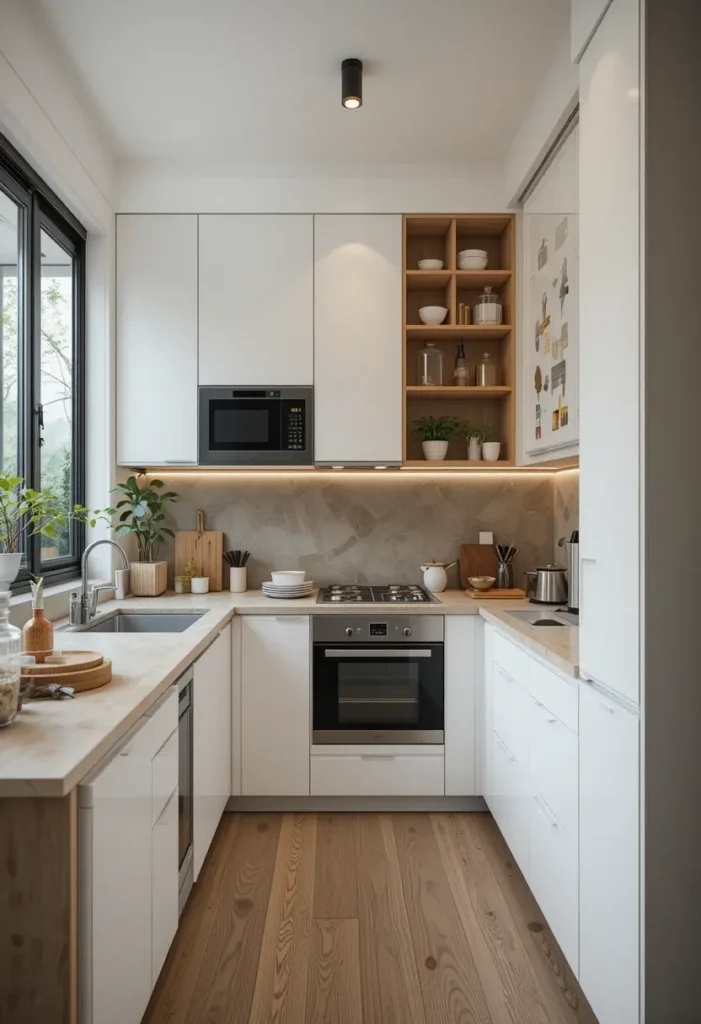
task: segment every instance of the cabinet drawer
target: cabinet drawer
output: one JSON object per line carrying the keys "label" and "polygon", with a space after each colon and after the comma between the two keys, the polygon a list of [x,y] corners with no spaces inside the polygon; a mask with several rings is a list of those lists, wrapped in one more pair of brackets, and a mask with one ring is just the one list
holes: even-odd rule
{"label": "cabinet drawer", "polygon": [[311,796],[444,796],[444,757],[435,755],[368,755],[341,756],[327,755],[311,757]]}
{"label": "cabinet drawer", "polygon": [[493,815],[515,859],[524,875],[528,878],[529,860],[529,829],[530,807],[532,799],[529,777],[497,735],[493,733],[491,782],[492,792],[489,805]]}
{"label": "cabinet drawer", "polygon": [[177,685],[173,684],[146,713],[144,717],[148,720],[149,739],[153,756],[161,749],[178,725],[178,690]]}
{"label": "cabinet drawer", "polygon": [[155,824],[169,799],[178,784],[178,730],[176,729],[163,745],[152,760],[152,822]]}
{"label": "cabinet drawer", "polygon": [[523,686],[528,687],[530,657],[523,650],[513,643],[506,639],[499,633],[495,631],[493,645],[493,654],[494,660],[503,670],[507,674]]}
{"label": "cabinet drawer", "polygon": [[152,984],[155,985],[178,927],[179,878],[178,865],[178,794],[177,789],[171,796],[152,830]]}
{"label": "cabinet drawer", "polygon": [[578,693],[576,680],[567,681],[538,662],[532,659],[530,663],[529,686],[531,695],[541,704],[549,710],[576,734],[578,730]]}
{"label": "cabinet drawer", "polygon": [[533,702],[527,691],[510,676],[505,674],[501,667],[495,664],[493,683],[493,728],[510,751],[526,770],[529,765],[529,715]]}
{"label": "cabinet drawer", "polygon": [[560,825],[551,811],[538,796],[531,801],[530,832],[530,871],[527,876],[529,884],[552,931],[576,976],[579,972],[578,951],[578,847]]}
{"label": "cabinet drawer", "polygon": [[534,792],[540,796],[554,813],[571,838],[576,842],[578,833],[578,739],[556,716],[541,704],[533,701],[530,715],[530,773]]}

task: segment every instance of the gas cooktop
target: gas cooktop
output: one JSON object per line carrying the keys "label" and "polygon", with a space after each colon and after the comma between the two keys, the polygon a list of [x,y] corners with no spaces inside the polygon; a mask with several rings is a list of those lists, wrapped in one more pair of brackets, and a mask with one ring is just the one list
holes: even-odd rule
{"label": "gas cooktop", "polygon": [[333,585],[320,590],[317,599],[318,603],[350,604],[369,603],[388,603],[405,604],[428,603],[440,603],[436,597],[424,588],[418,585],[395,584],[382,586],[340,585]]}

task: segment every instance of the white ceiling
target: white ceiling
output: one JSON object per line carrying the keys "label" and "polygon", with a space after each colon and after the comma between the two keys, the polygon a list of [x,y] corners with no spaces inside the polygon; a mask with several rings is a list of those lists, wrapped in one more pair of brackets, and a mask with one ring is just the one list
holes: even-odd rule
{"label": "white ceiling", "polygon": [[[552,50],[568,26],[569,0],[38,0],[110,131],[117,157],[232,169],[265,163],[277,166],[331,164],[351,169],[357,164],[458,163],[504,156],[549,62]],[[345,111],[340,104],[340,61],[347,56],[359,56],[365,63],[364,106],[360,111]]]}

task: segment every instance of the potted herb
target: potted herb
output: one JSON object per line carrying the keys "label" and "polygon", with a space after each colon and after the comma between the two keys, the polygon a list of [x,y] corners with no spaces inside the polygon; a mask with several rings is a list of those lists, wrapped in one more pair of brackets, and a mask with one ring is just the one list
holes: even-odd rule
{"label": "potted herb", "polygon": [[157,479],[148,481],[142,472],[138,477],[132,475],[122,484],[113,489],[112,493],[121,496],[116,505],[116,511],[120,512],[117,533],[128,533],[134,535],[137,545],[138,561],[131,564],[130,576],[132,593],[137,596],[157,596],[164,592],[167,586],[167,561],[157,561],[157,555],[161,544],[167,537],[174,538],[174,532],[164,524],[165,516],[164,508],[166,504],[177,500],[178,494],[169,491],[163,492],[164,483]]}
{"label": "potted herb", "polygon": [[482,445],[486,440],[494,431],[494,427],[490,425],[474,425],[467,420],[459,425],[459,433],[467,440],[467,459],[470,461],[480,461],[482,457]]}
{"label": "potted herb", "polygon": [[439,417],[427,416],[415,421],[415,431],[421,439],[424,456],[428,461],[439,461],[445,459],[450,439],[455,436],[458,426],[458,422],[454,417],[448,416]]}

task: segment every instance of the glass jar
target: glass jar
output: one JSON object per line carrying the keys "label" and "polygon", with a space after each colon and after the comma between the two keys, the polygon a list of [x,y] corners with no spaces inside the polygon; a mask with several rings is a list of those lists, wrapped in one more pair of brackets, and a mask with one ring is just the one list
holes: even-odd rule
{"label": "glass jar", "polygon": [[498,325],[502,323],[502,306],[498,297],[492,294],[491,286],[486,286],[483,293],[478,296],[474,303],[472,313],[473,322],[475,325],[484,324],[489,324]]}
{"label": "glass jar", "polygon": [[10,603],[10,591],[0,591],[0,727],[10,724],[16,718],[19,703],[22,638],[21,630],[9,623]]}
{"label": "glass jar", "polygon": [[465,356],[464,344],[461,341],[457,346],[455,365],[453,372],[453,384],[456,386],[472,386],[474,383],[474,369],[470,367]]}
{"label": "glass jar", "polygon": [[435,347],[435,343],[427,342],[424,348],[418,353],[417,372],[419,384],[426,386],[442,386],[443,380],[443,356],[441,351]]}
{"label": "glass jar", "polygon": [[476,386],[493,387],[500,385],[500,371],[499,367],[488,352],[484,352],[477,365],[476,376]]}

